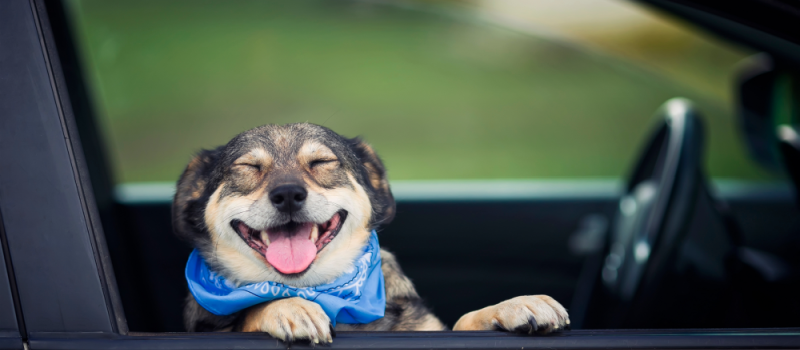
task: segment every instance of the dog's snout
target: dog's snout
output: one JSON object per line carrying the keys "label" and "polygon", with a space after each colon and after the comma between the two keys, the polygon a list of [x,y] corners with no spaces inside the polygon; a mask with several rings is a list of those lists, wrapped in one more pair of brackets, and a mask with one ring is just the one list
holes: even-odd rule
{"label": "dog's snout", "polygon": [[282,185],[270,191],[269,196],[270,201],[272,202],[276,209],[282,212],[294,212],[300,210],[305,202],[308,194],[306,190],[302,186],[296,185]]}

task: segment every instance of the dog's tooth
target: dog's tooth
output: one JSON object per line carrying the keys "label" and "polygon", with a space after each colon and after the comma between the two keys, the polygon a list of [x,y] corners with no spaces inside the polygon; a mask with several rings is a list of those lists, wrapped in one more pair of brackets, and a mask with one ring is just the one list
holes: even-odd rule
{"label": "dog's tooth", "polygon": [[265,245],[269,245],[270,243],[266,230],[262,230],[261,233],[261,239],[262,241]]}
{"label": "dog's tooth", "polygon": [[316,242],[319,236],[319,230],[318,225],[314,224],[312,228],[311,233],[309,238],[313,241],[311,242]]}

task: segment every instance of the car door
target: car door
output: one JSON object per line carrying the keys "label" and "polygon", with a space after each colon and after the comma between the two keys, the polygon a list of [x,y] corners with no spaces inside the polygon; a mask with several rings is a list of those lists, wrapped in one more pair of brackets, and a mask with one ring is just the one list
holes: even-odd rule
{"label": "car door", "polygon": [[[0,328],[10,330],[8,348],[22,348],[23,338],[26,349],[139,349],[150,348],[171,349],[284,348],[288,346],[264,334],[218,333],[209,334],[130,332],[117,285],[108,246],[117,243],[106,239],[105,231],[115,226],[100,219],[109,206],[99,173],[91,171],[88,161],[93,150],[84,150],[85,145],[92,144],[92,124],[86,102],[77,77],[65,36],[68,31],[59,2],[14,0],[2,3],[0,46],[13,54],[0,55],[0,104],[3,113],[0,131],[0,211],[2,215],[4,271],[14,271],[7,285],[0,271]],[[570,331],[547,337],[530,337],[498,332],[411,332],[341,333],[334,341],[333,348],[407,349],[418,348],[654,348],[791,348],[800,343],[800,333],[795,329],[760,329],[756,330],[674,330]],[[414,195],[415,188],[406,189],[399,208],[420,220],[455,212],[482,213],[495,210],[497,215],[517,216],[534,209],[549,217],[556,217],[554,230],[573,227],[574,221],[588,213],[607,212],[615,205],[613,183],[584,189],[579,196],[566,191],[546,194],[534,190],[521,198],[518,192],[495,196],[477,195],[460,205],[455,193]],[[123,214],[149,220],[128,221],[144,225],[154,225],[165,218],[163,204],[130,200],[121,204]],[[547,235],[532,261],[544,263],[559,259],[567,240],[562,236],[551,243],[555,250],[548,252]],[[419,266],[408,266],[424,275],[425,257],[435,253],[420,250],[399,238],[393,242],[403,254],[421,256]],[[419,224],[410,221],[399,225],[410,229]],[[5,289],[16,292],[16,299],[3,294]],[[18,324],[25,337],[15,337]],[[474,225],[491,225],[490,221],[475,221]],[[575,258],[571,266],[577,270],[580,258]],[[439,273],[426,278],[434,280]]]}

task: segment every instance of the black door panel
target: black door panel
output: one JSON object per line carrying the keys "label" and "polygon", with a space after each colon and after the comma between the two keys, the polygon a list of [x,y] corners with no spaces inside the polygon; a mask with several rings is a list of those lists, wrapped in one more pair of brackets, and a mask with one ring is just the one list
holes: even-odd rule
{"label": "black door panel", "polygon": [[[426,196],[411,196],[404,190],[397,191],[398,202],[396,219],[378,232],[382,246],[396,255],[404,271],[414,282],[419,292],[438,317],[451,326],[464,313],[516,296],[526,294],[549,294],[569,308],[586,258],[570,251],[569,240],[586,216],[599,214],[607,218],[616,210],[617,202],[613,185],[600,192],[585,188],[577,181],[574,188],[582,188],[585,192],[549,191],[545,195],[489,196],[482,200],[474,193],[430,194]],[[136,272],[125,275],[117,273],[131,331],[183,331],[181,311],[187,292],[183,272],[190,247],[176,238],[171,231],[169,195],[137,201],[129,201],[119,206],[122,246],[126,254],[112,253],[115,269]],[[744,229],[746,242],[752,242],[754,247],[781,256],[793,256],[791,243],[799,230],[798,220],[785,220],[796,210],[788,186],[745,186],[722,186],[721,195],[726,198]],[[698,217],[695,222],[701,227],[714,218]]]}

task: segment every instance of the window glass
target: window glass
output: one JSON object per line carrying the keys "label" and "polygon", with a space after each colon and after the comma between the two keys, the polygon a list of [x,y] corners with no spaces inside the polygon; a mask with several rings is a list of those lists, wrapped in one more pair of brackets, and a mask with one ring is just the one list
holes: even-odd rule
{"label": "window glass", "polygon": [[325,125],[346,136],[362,136],[374,145],[387,164],[391,179],[583,178],[623,176],[652,127],[654,110],[670,97],[683,96],[695,101],[705,116],[709,132],[707,164],[711,176],[744,179],[769,178],[747,156],[735,124],[732,93],[737,64],[753,52],[721,42],[684,23],[627,2],[560,0],[543,1],[397,2],[299,1],[133,1],[73,0],[69,5],[118,182],[175,181],[194,152],[223,144],[238,132],[267,123],[310,122]]}

